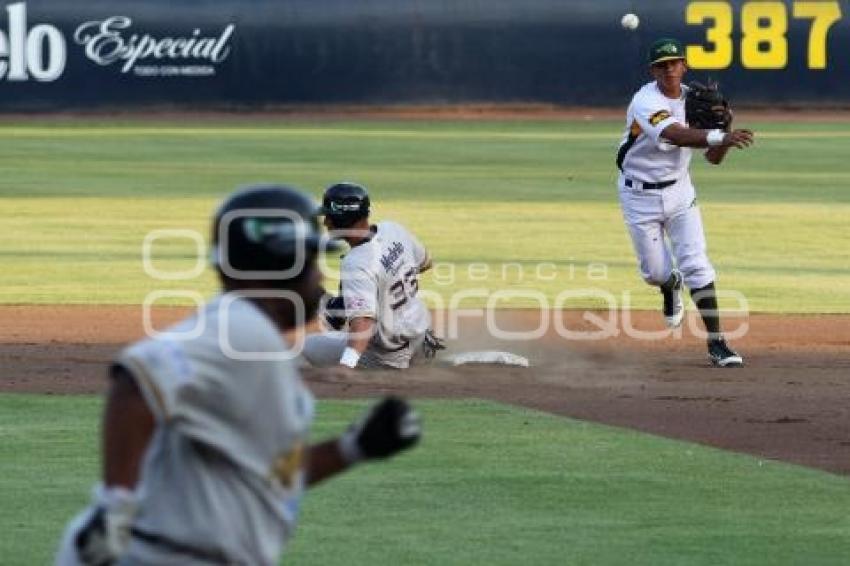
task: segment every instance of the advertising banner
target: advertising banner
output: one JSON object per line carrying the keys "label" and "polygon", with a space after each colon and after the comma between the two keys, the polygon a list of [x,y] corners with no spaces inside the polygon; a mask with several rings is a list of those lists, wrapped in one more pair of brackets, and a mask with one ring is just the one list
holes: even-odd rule
{"label": "advertising banner", "polygon": [[[692,78],[715,78],[737,103],[850,104],[850,20],[847,3],[831,0],[726,1],[722,0],[595,1],[575,0],[279,0],[93,1],[30,0],[0,3],[0,110],[124,109],[133,107],[214,108],[258,108],[278,105],[369,104],[547,103],[565,105],[620,105],[648,75],[645,50],[657,37],[676,36],[686,44]],[[625,29],[620,22],[625,13],[636,13],[641,23],[634,29]]]}

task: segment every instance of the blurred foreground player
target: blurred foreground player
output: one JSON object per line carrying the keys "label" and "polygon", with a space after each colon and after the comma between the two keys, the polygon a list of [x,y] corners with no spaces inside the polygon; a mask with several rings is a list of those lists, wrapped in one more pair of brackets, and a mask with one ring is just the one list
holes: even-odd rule
{"label": "blurred foreground player", "polygon": [[231,195],[218,210],[213,223],[213,262],[225,290],[197,312],[159,337],[140,341],[122,352],[111,368],[111,381],[103,421],[103,477],[90,506],[69,523],[56,560],[59,565],[160,564],[277,564],[295,526],[303,489],[339,473],[358,461],[388,457],[417,443],[421,431],[417,415],[404,400],[384,398],[339,438],[312,445],[306,440],[313,415],[313,397],[302,382],[291,351],[280,332],[298,327],[314,316],[322,293],[316,256],[328,242],[321,237],[314,201],[296,190],[278,186],[252,186]]}

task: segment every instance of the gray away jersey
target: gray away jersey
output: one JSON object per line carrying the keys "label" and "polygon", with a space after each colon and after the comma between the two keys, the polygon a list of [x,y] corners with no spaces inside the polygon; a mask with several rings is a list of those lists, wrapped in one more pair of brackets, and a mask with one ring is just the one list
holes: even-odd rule
{"label": "gray away jersey", "polygon": [[431,324],[430,313],[418,296],[419,280],[419,269],[428,260],[427,251],[417,239],[403,227],[395,222],[383,221],[376,225],[377,230],[372,239],[355,247],[344,257],[341,267],[341,289],[344,299],[347,318],[370,317],[377,321],[377,332],[366,354],[378,358],[381,362],[394,367],[406,368],[410,360],[410,344],[423,336]]}
{"label": "gray away jersey", "polygon": [[[140,341],[123,352],[118,360],[135,378],[158,424],[147,451],[138,488],[140,510],[133,528],[223,556],[235,564],[277,564],[287,540],[293,534],[304,484],[302,460],[314,411],[312,397],[291,360],[270,359],[289,350],[272,321],[249,301],[231,294],[219,296],[193,316],[169,330],[184,333],[201,324],[200,335],[187,340],[160,338]],[[182,561],[190,564],[189,558],[133,538],[126,563]],[[245,352],[253,352],[258,359],[247,360]],[[226,356],[221,344],[232,353]]]}

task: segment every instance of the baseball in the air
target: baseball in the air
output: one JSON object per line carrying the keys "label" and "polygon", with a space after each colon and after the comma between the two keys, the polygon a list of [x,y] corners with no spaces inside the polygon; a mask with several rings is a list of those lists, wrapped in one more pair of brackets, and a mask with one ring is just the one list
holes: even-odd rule
{"label": "baseball in the air", "polygon": [[638,28],[639,24],[639,20],[638,16],[632,13],[628,13],[623,16],[621,20],[621,24],[624,29],[630,30],[634,30]]}

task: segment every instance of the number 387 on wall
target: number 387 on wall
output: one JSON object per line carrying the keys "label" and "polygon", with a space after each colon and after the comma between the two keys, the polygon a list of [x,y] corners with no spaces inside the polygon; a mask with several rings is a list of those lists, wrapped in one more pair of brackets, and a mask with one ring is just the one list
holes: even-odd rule
{"label": "number 387 on wall", "polygon": [[[742,4],[740,12],[740,60],[743,67],[749,69],[781,69],[786,67],[788,59],[788,38],[789,17],[795,19],[810,20],[807,51],[807,66],[811,69],[825,69],[827,65],[827,40],[830,29],[842,16],[839,1],[808,1],[796,0],[788,3],[779,1],[750,1]],[[687,45],[687,59],[690,67],[700,69],[724,69],[732,65],[734,48],[733,39],[734,16],[732,5],[726,1],[692,1],[686,7],[686,23],[690,25],[704,25],[706,32],[706,43],[702,45]]]}

